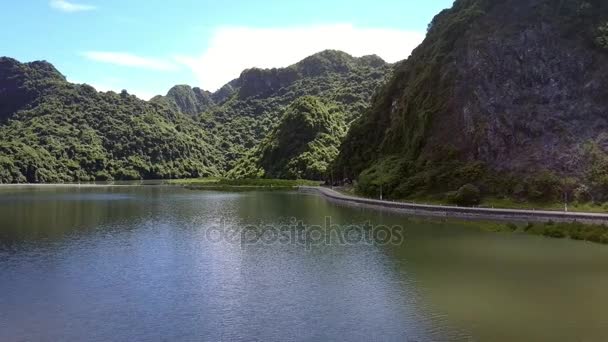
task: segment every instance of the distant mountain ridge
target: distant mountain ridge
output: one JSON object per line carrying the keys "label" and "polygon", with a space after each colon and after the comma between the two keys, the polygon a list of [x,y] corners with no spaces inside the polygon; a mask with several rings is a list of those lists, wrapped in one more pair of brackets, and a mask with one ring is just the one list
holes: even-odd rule
{"label": "distant mountain ridge", "polygon": [[71,84],[48,62],[21,63],[9,58],[0,58],[0,182],[58,182],[99,180],[200,177],[223,175],[279,125],[286,107],[302,97],[314,95],[331,107],[341,125],[347,125],[363,112],[377,86],[384,82],[392,67],[376,56],[356,58],[342,52],[329,50],[316,54],[290,67],[278,69],[249,69],[214,93],[184,85],[175,86],[164,96],[158,96],[147,102],[126,93],[99,92],[87,85]]}
{"label": "distant mountain ridge", "polygon": [[254,68],[244,70],[238,78],[230,82],[214,93],[184,85],[175,86],[164,96],[156,96],[152,101],[166,104],[178,111],[192,116],[208,129],[211,134],[219,140],[220,146],[226,157],[225,171],[231,170],[238,161],[259,145],[262,141],[280,122],[285,108],[298,99],[305,96],[315,96],[332,105],[339,106],[341,124],[348,126],[366,110],[373,94],[378,87],[385,82],[392,71],[392,66],[376,55],[354,57],[344,52],[333,50],[326,50],[308,57],[297,63],[285,68],[264,69]]}
{"label": "distant mountain ridge", "polygon": [[228,100],[232,95],[237,94],[238,100],[246,100],[252,98],[266,98],[278,95],[283,88],[287,88],[304,79],[310,79],[326,77],[333,75],[341,75],[353,73],[365,68],[372,69],[377,72],[369,75],[376,79],[386,76],[391,66],[375,54],[358,58],[337,50],[326,50],[308,57],[290,67],[268,69],[252,68],[244,70],[238,78],[231,81],[215,92],[211,92],[187,85],[177,85],[170,89],[165,96],[155,96],[152,101],[167,101],[184,113],[193,115],[201,113]]}

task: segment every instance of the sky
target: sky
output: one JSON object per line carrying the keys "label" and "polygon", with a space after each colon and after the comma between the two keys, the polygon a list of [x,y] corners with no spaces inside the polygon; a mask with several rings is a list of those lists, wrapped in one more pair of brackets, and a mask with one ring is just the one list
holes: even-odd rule
{"label": "sky", "polygon": [[143,99],[166,93],[174,84],[187,84],[213,91],[235,78],[245,69],[253,67],[268,68],[289,66],[312,54],[327,49],[341,50],[356,56],[376,54],[391,63],[407,58],[412,50],[424,39],[427,26],[435,14],[452,5],[453,0],[365,0],[172,0],[2,0],[0,16],[4,29],[0,31],[0,56],[8,56],[23,62],[42,60],[49,61],[73,83],[88,83],[100,91],[125,89]]}

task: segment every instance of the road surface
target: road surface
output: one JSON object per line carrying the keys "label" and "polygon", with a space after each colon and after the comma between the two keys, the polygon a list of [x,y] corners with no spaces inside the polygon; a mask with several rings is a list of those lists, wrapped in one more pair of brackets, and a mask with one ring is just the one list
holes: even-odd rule
{"label": "road surface", "polygon": [[433,205],[429,205],[387,201],[363,198],[346,195],[325,187],[311,187],[303,186],[298,189],[306,193],[314,193],[319,194],[332,201],[355,206],[394,211],[416,216],[439,217],[447,217],[486,220],[545,222],[551,221],[558,222],[581,222],[597,224],[608,224],[608,214],[556,211],[505,209],[477,208]]}

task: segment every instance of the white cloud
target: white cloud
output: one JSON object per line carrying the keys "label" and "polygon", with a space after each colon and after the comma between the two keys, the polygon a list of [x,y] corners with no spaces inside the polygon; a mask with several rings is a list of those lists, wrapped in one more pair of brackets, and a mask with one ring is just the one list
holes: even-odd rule
{"label": "white cloud", "polygon": [[50,0],[50,6],[55,9],[65,12],[71,13],[75,12],[90,11],[95,10],[98,8],[95,6],[85,4],[81,4],[70,2],[66,0]]}
{"label": "white cloud", "polygon": [[328,49],[342,50],[355,56],[376,54],[389,62],[395,62],[407,58],[415,47],[421,43],[424,38],[423,32],[388,29],[359,28],[346,24],[340,25],[325,25],[289,28],[263,28],[229,27],[220,28],[215,31],[209,43],[208,49],[199,57],[183,56],[175,57],[176,61],[189,67],[195,74],[202,88],[214,91],[239,75],[242,70],[253,67],[268,68],[289,66],[312,54]]}
{"label": "white cloud", "polygon": [[142,57],[128,53],[120,52],[87,51],[82,54],[87,58],[99,62],[131,67],[146,69],[161,71],[175,71],[179,69],[179,66],[172,62],[155,58]]}

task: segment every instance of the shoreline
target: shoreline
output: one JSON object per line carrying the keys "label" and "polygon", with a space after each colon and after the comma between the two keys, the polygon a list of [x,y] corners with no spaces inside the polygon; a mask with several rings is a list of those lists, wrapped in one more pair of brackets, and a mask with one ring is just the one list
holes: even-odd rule
{"label": "shoreline", "polygon": [[131,185],[109,184],[82,184],[64,183],[66,184],[58,183],[54,184],[46,183],[42,184],[30,183],[22,183],[20,184],[0,184],[0,188],[14,188],[37,187],[53,188],[68,187],[104,187],[127,186],[139,186],[135,184]]}
{"label": "shoreline", "polygon": [[123,187],[146,186],[158,186],[173,185],[168,183],[164,183],[160,181],[148,181],[148,183],[138,183],[138,181],[134,181],[130,184],[129,181],[125,181],[125,183],[106,183],[108,184],[100,183],[26,183],[4,184],[0,184],[0,189],[5,188],[25,188],[34,187],[55,188],[59,188],[63,187],[68,188],[88,188],[101,187],[99,188],[108,187]]}
{"label": "shoreline", "polygon": [[17,184],[0,184],[0,189],[41,187],[46,188],[98,188],[121,187],[154,186],[179,186],[193,190],[229,191],[234,190],[295,190],[300,192],[319,195],[330,201],[357,207],[364,207],[372,209],[388,211],[420,217],[439,218],[451,218],[473,220],[486,220],[508,222],[529,222],[542,223],[553,222],[572,223],[576,222],[600,225],[608,223],[608,214],[587,212],[572,212],[541,210],[460,207],[445,205],[416,204],[404,202],[397,202],[350,196],[328,188],[316,186],[277,186],[212,184],[199,185],[185,184],[177,184],[170,182],[156,181],[140,182],[136,181],[130,184],[127,182],[123,184],[68,183],[40,184],[29,183]]}
{"label": "shoreline", "polygon": [[473,220],[487,220],[511,222],[527,222],[544,223],[552,221],[557,222],[571,223],[575,222],[593,224],[608,224],[608,214],[575,212],[567,212],[540,210],[501,209],[479,208],[433,205],[416,204],[401,202],[395,202],[363,198],[346,195],[331,189],[320,187],[301,186],[297,189],[303,193],[310,193],[319,195],[330,201],[342,203],[352,206],[388,211],[417,216],[439,218],[453,218]]}

